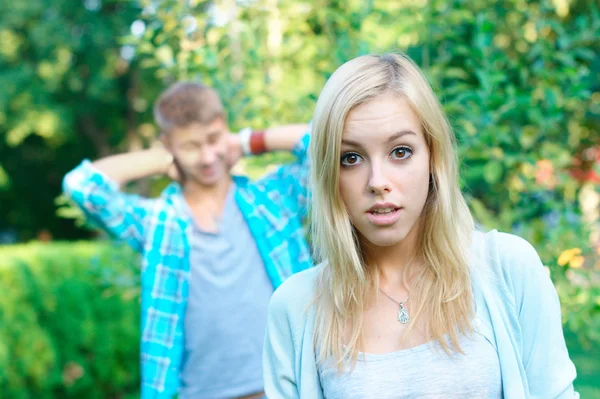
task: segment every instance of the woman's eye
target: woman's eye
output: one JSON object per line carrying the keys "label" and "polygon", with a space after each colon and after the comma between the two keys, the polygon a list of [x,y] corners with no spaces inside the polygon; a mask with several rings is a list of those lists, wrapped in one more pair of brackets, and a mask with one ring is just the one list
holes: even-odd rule
{"label": "woman's eye", "polygon": [[346,166],[351,166],[359,163],[362,159],[358,154],[354,153],[347,153],[342,156],[341,163]]}
{"label": "woman's eye", "polygon": [[408,147],[397,147],[392,151],[392,155],[394,158],[401,159],[405,159],[411,156],[413,153],[412,149]]}

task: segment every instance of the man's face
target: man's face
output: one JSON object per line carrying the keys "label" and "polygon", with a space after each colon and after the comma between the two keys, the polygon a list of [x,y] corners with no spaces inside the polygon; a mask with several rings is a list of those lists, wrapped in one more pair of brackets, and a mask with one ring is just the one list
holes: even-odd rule
{"label": "man's face", "polygon": [[173,155],[182,175],[184,184],[192,182],[204,187],[210,187],[215,185],[228,174],[230,168],[227,155],[228,151],[228,128],[223,118],[218,118],[206,125],[195,122],[185,127],[175,128],[167,134],[165,143]]}

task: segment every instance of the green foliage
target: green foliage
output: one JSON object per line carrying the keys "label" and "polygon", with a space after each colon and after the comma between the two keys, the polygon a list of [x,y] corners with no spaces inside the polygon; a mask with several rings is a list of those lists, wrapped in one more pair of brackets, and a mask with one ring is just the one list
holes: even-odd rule
{"label": "green foliage", "polygon": [[0,248],[0,353],[0,398],[107,398],[139,390],[139,298],[138,257],[126,248],[113,246],[103,243],[83,243],[29,244]]}
{"label": "green foliage", "polygon": [[109,154],[118,146],[127,132],[137,127],[136,112],[127,112],[131,107],[127,96],[133,94],[140,76],[132,73],[128,63],[120,57],[119,37],[126,33],[139,10],[135,1],[104,1],[60,0],[49,2],[41,0],[30,0],[23,2],[0,2],[0,122],[0,210],[0,229],[16,226],[21,239],[33,238],[39,230],[48,229],[58,236],[71,238],[81,234],[64,221],[55,217],[52,200],[60,193],[60,182],[65,172],[85,157]]}

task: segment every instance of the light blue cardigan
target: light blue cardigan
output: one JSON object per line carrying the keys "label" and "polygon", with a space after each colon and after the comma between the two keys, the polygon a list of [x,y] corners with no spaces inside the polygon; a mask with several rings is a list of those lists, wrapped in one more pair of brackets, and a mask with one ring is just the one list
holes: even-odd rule
{"label": "light blue cardigan", "polygon": [[[476,311],[473,327],[491,342],[497,350],[500,362],[504,397],[509,399],[532,398],[580,398],[571,385],[576,376],[575,367],[569,357],[562,331],[559,300],[553,285],[534,248],[526,241],[516,236],[493,231],[488,233],[474,232],[472,250],[473,257],[471,274]],[[264,366],[265,392],[269,399],[291,399],[295,398],[318,399],[323,398],[313,346],[314,310],[310,305],[313,296],[315,280],[322,265],[291,276],[274,294],[270,304],[263,360]]]}

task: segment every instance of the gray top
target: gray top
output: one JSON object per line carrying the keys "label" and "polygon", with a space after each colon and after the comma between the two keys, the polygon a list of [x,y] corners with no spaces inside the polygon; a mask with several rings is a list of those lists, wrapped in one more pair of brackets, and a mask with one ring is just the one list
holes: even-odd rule
{"label": "gray top", "polygon": [[195,225],[190,238],[191,252],[191,267],[189,279],[189,299],[185,319],[185,345],[181,376],[182,384],[179,395],[181,399],[218,399],[242,396],[263,391],[262,353],[268,305],[273,289],[254,239],[235,201],[235,186],[231,185],[218,233],[208,233]]}
{"label": "gray top", "polygon": [[325,399],[360,399],[375,398],[379,399],[446,398],[458,398],[502,399],[502,393],[500,368],[498,355],[492,344],[481,335],[475,333],[473,338],[461,337],[460,344],[465,355],[456,354],[451,357],[446,354],[437,343],[427,343],[413,348],[385,354],[359,354],[359,359],[352,373],[337,374],[337,370],[329,365],[318,369]]}

